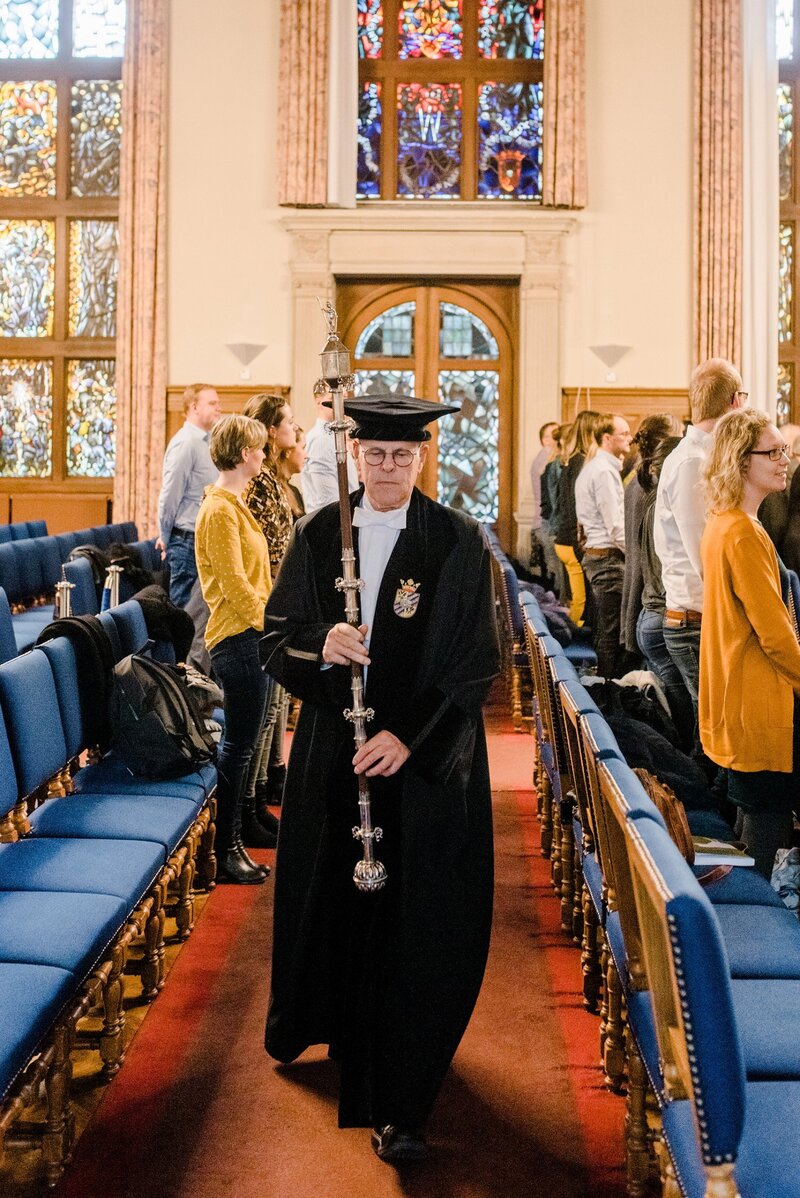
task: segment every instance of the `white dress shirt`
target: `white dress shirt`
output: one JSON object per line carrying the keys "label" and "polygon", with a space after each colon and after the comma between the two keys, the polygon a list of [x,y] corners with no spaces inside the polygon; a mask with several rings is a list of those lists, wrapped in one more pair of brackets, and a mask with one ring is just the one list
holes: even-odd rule
{"label": "white dress shirt", "polygon": [[624,517],[624,490],[621,478],[621,463],[618,458],[604,450],[600,449],[593,458],[585,463],[576,480],[575,489],[576,517],[583,527],[586,538],[586,547],[591,549],[615,547],[625,552]]}
{"label": "white dress shirt", "polygon": [[[307,514],[329,503],[338,501],[337,469],[334,434],[329,431],[329,422],[318,418],[307,434],[306,447],[306,458],[300,477],[300,482],[305,510]],[[350,491],[357,490],[359,483],[355,462],[348,451],[347,460],[348,486]]]}
{"label": "white dress shirt", "polygon": [[542,476],[545,468],[550,458],[550,450],[542,447],[533,460],[530,469],[530,475],[533,498],[533,512],[531,522],[531,527],[538,530],[542,522],[541,511],[541,498]]}
{"label": "white dress shirt", "polygon": [[[406,525],[408,502],[400,508],[387,512],[376,513],[365,492],[360,505],[354,512],[354,525],[357,529],[358,541],[359,574],[364,583],[360,596],[361,623],[368,626],[365,643],[368,649],[371,636],[379,592],[385,570],[400,533]],[[370,523],[360,524],[360,511],[371,514]]]}
{"label": "white dress shirt", "polygon": [[658,485],[654,519],[654,546],[662,565],[662,577],[668,609],[702,612],[704,590],[700,544],[706,521],[705,505],[700,483],[702,470],[708,458],[714,435],[690,425],[683,440],[665,460]]}

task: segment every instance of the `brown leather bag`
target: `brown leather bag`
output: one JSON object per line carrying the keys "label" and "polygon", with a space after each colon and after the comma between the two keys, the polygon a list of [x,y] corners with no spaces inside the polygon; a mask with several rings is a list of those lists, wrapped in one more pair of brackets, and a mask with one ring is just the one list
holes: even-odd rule
{"label": "brown leather bag", "polygon": [[633,771],[639,779],[648,796],[657,807],[665,822],[669,834],[688,864],[694,864],[695,851],[691,833],[683,804],[671,788],[645,769],[636,767]]}

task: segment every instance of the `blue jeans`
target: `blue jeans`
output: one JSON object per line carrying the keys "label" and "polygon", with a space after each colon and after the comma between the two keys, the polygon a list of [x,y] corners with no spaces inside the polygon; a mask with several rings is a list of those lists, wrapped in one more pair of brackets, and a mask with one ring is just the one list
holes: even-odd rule
{"label": "blue jeans", "polygon": [[675,726],[680,738],[680,748],[687,753],[691,753],[694,737],[695,711],[692,699],[681,674],[666,647],[662,613],[642,608],[638,618],[636,632],[637,643],[647,666],[661,681]]}
{"label": "blue jeans", "polygon": [[224,738],[218,752],[217,819],[217,836],[220,852],[224,853],[240,835],[243,796],[249,768],[257,738],[262,725],[269,681],[260,666],[258,646],[262,633],[252,628],[239,634],[226,638],[210,650],[213,671],[223,690],[225,725]]}
{"label": "blue jeans", "polygon": [[691,697],[696,721],[699,689],[700,651],[700,625],[689,625],[681,628],[663,627],[663,638],[669,656],[680,674]]}
{"label": "blue jeans", "polygon": [[194,533],[174,528],[167,545],[166,558],[170,573],[169,597],[174,604],[182,609],[186,607],[194,584],[198,576],[194,547]]}

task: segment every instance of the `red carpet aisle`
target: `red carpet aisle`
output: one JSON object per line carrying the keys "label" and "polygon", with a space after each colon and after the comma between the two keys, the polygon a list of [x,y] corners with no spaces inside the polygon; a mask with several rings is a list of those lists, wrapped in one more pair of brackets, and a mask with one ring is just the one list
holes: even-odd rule
{"label": "red carpet aisle", "polygon": [[622,1101],[604,1092],[596,1065],[597,1021],[579,1007],[579,957],[557,931],[557,906],[547,883],[547,867],[534,851],[539,838],[530,789],[530,740],[495,727],[490,743],[495,791],[497,870],[496,914],[490,962],[480,1001],[428,1130],[436,1158],[401,1175],[373,1158],[365,1131],[336,1129],[335,1069],[317,1049],[292,1066],[278,1069],[261,1048],[267,993],[272,887],[217,889],[132,1046],[125,1065],[80,1142],[59,1198],[351,1198],[355,1192],[370,1198],[519,1198],[622,1194]]}

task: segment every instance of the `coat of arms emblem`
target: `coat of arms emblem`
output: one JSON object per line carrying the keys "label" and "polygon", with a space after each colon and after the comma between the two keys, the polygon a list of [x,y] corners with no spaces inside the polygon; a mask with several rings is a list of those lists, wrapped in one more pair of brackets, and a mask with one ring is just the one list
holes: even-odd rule
{"label": "coat of arms emblem", "polygon": [[397,590],[394,600],[393,609],[396,615],[402,618],[412,618],[416,612],[420,597],[418,590],[420,584],[412,579],[401,580],[400,586]]}

